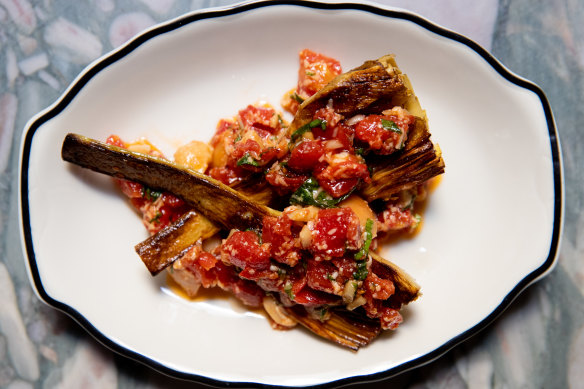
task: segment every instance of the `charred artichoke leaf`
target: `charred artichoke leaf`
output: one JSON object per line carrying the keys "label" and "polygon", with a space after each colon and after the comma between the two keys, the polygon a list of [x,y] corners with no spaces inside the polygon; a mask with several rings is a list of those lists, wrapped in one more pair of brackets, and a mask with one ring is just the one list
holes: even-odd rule
{"label": "charred artichoke leaf", "polygon": [[333,310],[330,314],[330,318],[326,321],[322,321],[312,318],[302,307],[294,306],[296,307],[286,308],[287,313],[303,326],[320,337],[327,339],[351,350],[356,351],[360,348],[367,345],[380,334],[381,330],[379,320],[370,319],[365,316],[348,311]]}
{"label": "charred artichoke leaf", "polygon": [[393,55],[386,55],[376,60],[366,61],[363,65],[338,76],[313,96],[303,102],[290,126],[289,134],[308,124],[317,110],[331,104],[335,111],[348,118],[358,114],[378,113],[396,106],[401,106],[417,118],[413,129],[410,133],[403,149],[395,155],[369,159],[368,163],[374,170],[371,182],[362,188],[362,195],[369,201],[377,199],[385,199],[402,190],[414,187],[444,172],[445,165],[439,147],[432,142],[426,114],[422,108],[407,75],[401,72]]}
{"label": "charred artichoke leaf", "polygon": [[[331,104],[335,111],[347,118],[360,113],[378,113],[384,110],[398,105],[402,106],[410,99],[408,86],[410,83],[406,76],[402,74],[397,66],[393,55],[387,55],[375,60],[367,61],[362,65],[336,77],[324,87],[314,95],[304,101],[300,106],[289,128],[289,134],[293,133],[298,129],[311,121],[316,111]],[[424,113],[413,110],[412,114],[419,115]]]}
{"label": "charred artichoke leaf", "polygon": [[403,150],[393,155],[370,160],[369,164],[373,170],[370,182],[363,186],[361,193],[364,198],[370,202],[377,199],[388,199],[394,194],[407,189],[413,188],[445,172],[445,165],[439,146],[433,143],[425,121],[417,117],[414,126],[409,135]]}
{"label": "charred artichoke leaf", "polygon": [[175,222],[136,245],[135,250],[150,272],[154,276],[180,258],[197,242],[208,238],[219,232],[220,228],[206,217],[194,211],[189,211]]}
{"label": "charred artichoke leaf", "polygon": [[164,159],[128,150],[75,134],[68,134],[65,138],[62,148],[62,159],[88,169],[115,177],[137,182],[156,190],[165,191],[178,196],[209,219],[226,229],[238,228],[242,230],[262,224],[263,216],[279,216],[279,212],[255,202],[233,189],[210,177]]}
{"label": "charred artichoke leaf", "polygon": [[[189,211],[179,219],[135,246],[135,250],[153,276],[163,270],[177,260],[183,257],[188,250],[199,241],[209,238],[219,232],[220,228],[210,220],[201,214],[194,211]],[[272,193],[270,189],[267,185],[253,185],[248,182],[244,182],[234,188],[245,195],[250,199],[260,204],[265,205],[270,203],[272,199]]]}
{"label": "charred artichoke leaf", "polygon": [[395,287],[395,293],[390,298],[390,302],[395,308],[399,308],[402,306],[414,301],[421,296],[421,290],[420,286],[409,274],[394,263],[382,257],[378,254],[372,251],[369,253],[373,260],[385,265],[385,270],[390,273],[386,275],[394,282]]}

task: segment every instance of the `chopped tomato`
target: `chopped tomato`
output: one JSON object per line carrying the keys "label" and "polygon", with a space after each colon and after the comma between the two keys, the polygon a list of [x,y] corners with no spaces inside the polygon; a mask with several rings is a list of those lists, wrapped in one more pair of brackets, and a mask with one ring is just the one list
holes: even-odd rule
{"label": "chopped tomato", "polygon": [[321,89],[335,77],[343,72],[339,61],[307,49],[299,52],[299,62],[298,83],[296,88],[286,94],[282,100],[282,107],[293,114],[296,113],[300,104]]}
{"label": "chopped tomato", "polygon": [[304,140],[291,151],[289,160],[288,161],[288,167],[301,172],[308,172],[314,170],[316,166],[321,162],[319,162],[325,151],[323,143],[319,141]]}
{"label": "chopped tomato", "polygon": [[217,258],[216,258],[212,255],[206,252],[202,252],[197,258],[202,268],[206,270],[209,270],[214,267],[217,262]]}
{"label": "chopped tomato", "polygon": [[331,261],[335,266],[338,272],[338,274],[336,278],[338,282],[342,284],[349,279],[353,278],[353,275],[357,269],[356,262],[355,264],[355,259],[351,257],[349,258],[345,256],[340,258],[333,258]]}
{"label": "chopped tomato", "polygon": [[243,269],[250,268],[256,270],[260,270],[267,269],[270,264],[270,253],[268,244],[260,244],[258,236],[253,231],[235,231],[232,235],[227,238],[221,247],[221,258],[226,262]]}
{"label": "chopped tomato", "polygon": [[317,259],[329,259],[335,257],[342,257],[347,249],[359,249],[361,242],[361,238],[360,223],[358,218],[351,209],[345,208],[332,208],[318,210],[318,217],[315,223],[312,232],[312,240],[310,250],[315,254]]}
{"label": "chopped tomato", "polygon": [[238,129],[238,124],[232,119],[220,119],[216,127],[216,130],[214,135],[210,142],[211,146],[216,147],[226,135],[225,132],[233,134],[234,130]]}
{"label": "chopped tomato", "polygon": [[325,159],[328,164],[325,168],[316,172],[315,177],[321,186],[333,197],[339,197],[349,192],[361,179],[366,182],[370,181],[369,171],[365,162],[358,156],[344,152],[327,155]]}
{"label": "chopped tomato", "polygon": [[337,283],[336,290],[335,289],[335,285],[338,272],[334,264],[329,261],[317,261],[310,258],[307,262],[307,283],[311,288],[332,294],[338,294],[339,288]]}
{"label": "chopped tomato", "polygon": [[205,254],[210,256],[210,254],[202,252],[201,248],[197,245],[192,248],[180,259],[181,265],[192,273],[199,282],[201,282],[202,286],[206,288],[212,287],[217,285],[217,270],[215,267],[217,260],[210,266],[211,263],[208,258],[204,258],[201,262],[201,256]]}
{"label": "chopped tomato", "polygon": [[[403,320],[403,318],[397,309],[388,306],[384,304],[384,301],[380,300],[369,299],[368,300],[366,296],[367,302],[363,306],[367,315],[372,318],[379,318],[381,325],[382,329],[388,329],[395,330]],[[367,293],[364,295],[367,296]]]}
{"label": "chopped tomato", "polygon": [[140,198],[144,197],[144,185],[132,181],[122,180],[116,180],[120,188],[125,195],[129,198]]}
{"label": "chopped tomato", "polygon": [[273,108],[249,105],[244,109],[239,111],[239,116],[245,128],[252,128],[273,133],[277,131],[280,127],[280,123],[275,111]]}
{"label": "chopped tomato", "polygon": [[268,161],[263,161],[262,149],[260,144],[256,141],[251,139],[235,143],[234,150],[228,157],[228,166],[233,168],[238,167],[242,169],[250,170],[254,171],[261,170],[261,165],[265,165]]}
{"label": "chopped tomato", "polygon": [[355,138],[366,143],[371,150],[379,154],[386,155],[402,148],[409,132],[409,127],[414,123],[415,118],[402,108],[389,110],[387,115],[369,115],[359,122],[355,127]]}
{"label": "chopped tomato", "polygon": [[[334,109],[330,107],[326,107],[318,110],[313,114],[313,119],[317,119],[322,121],[326,123],[326,129],[334,129],[341,120],[342,116],[334,111]],[[322,127],[317,127],[313,130],[322,132],[327,130],[323,130]],[[327,138],[330,139],[334,137],[334,136]]]}
{"label": "chopped tomato", "polygon": [[240,279],[231,285],[230,289],[238,299],[246,305],[254,307],[258,307],[262,306],[263,299],[265,295],[265,293],[255,282],[242,279]]}
{"label": "chopped tomato", "polygon": [[263,241],[271,245],[270,249],[271,257],[277,261],[291,266],[295,266],[301,258],[300,248],[300,244],[296,235],[292,233],[292,221],[285,215],[278,217],[264,217],[263,221],[262,236]]}
{"label": "chopped tomato", "polygon": [[[148,188],[138,183],[120,179],[115,179],[116,184],[120,187],[121,191],[130,199],[130,203],[138,210],[142,213],[143,224],[151,234],[155,234],[172,223],[177,220],[191,208],[177,197],[168,193],[162,193]],[[147,145],[150,154],[158,156],[163,155],[147,141],[136,142],[132,144],[124,142],[118,135],[112,135],[107,138],[106,143],[120,147],[125,148],[138,144]]]}
{"label": "chopped tomato", "polygon": [[334,295],[313,289],[306,286],[294,294],[294,302],[307,306],[315,306],[331,304],[337,303],[339,301],[339,297]]}
{"label": "chopped tomato", "polygon": [[331,141],[325,143],[325,148],[329,151],[346,151],[353,152],[354,128],[341,123],[332,128],[328,124],[324,130],[320,127],[316,127],[312,129],[313,136],[318,139],[323,139]]}
{"label": "chopped tomato", "polygon": [[245,177],[245,173],[243,173],[241,168],[237,167],[233,168],[225,166],[227,167],[215,167],[209,170],[209,176],[221,182],[226,185],[230,186],[241,181]]}
{"label": "chopped tomato", "polygon": [[414,215],[411,209],[404,209],[392,204],[388,204],[385,209],[379,214],[378,218],[381,224],[381,231],[394,231],[415,228],[419,222],[419,218]]}
{"label": "chopped tomato", "polygon": [[365,290],[369,293],[371,293],[372,298],[380,300],[385,300],[395,293],[395,287],[392,281],[385,279],[380,278],[371,271],[369,271],[366,279],[365,280]]}
{"label": "chopped tomato", "polygon": [[127,144],[123,141],[122,140],[119,136],[115,135],[111,135],[107,138],[106,143],[108,144],[123,148],[127,148]]}
{"label": "chopped tomato", "polygon": [[177,197],[167,193],[158,194],[156,200],[145,198],[140,199],[132,198],[131,201],[135,206],[142,204],[139,208],[143,215],[143,223],[151,234],[155,234],[177,220],[191,208]]}
{"label": "chopped tomato", "polygon": [[299,188],[310,176],[293,172],[285,167],[279,162],[275,162],[269,170],[265,177],[267,182],[280,194],[283,195],[293,192]]}
{"label": "chopped tomato", "polygon": [[321,89],[335,77],[341,73],[342,69],[339,61],[304,48],[299,54],[300,66],[298,76],[298,87],[297,85],[298,94],[302,97],[310,97]]}
{"label": "chopped tomato", "polygon": [[328,193],[332,196],[336,198],[340,197],[350,192],[359,182],[359,178],[341,179],[333,179],[333,180],[320,177],[316,176],[320,186]]}

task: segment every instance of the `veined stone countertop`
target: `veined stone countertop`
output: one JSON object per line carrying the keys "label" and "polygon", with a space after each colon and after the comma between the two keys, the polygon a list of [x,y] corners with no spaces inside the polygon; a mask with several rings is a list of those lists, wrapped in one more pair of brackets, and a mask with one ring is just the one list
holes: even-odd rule
{"label": "veined stone countertop", "polygon": [[[455,348],[434,362],[379,383],[374,387],[457,388],[584,388],[584,173],[584,131],[580,128],[584,122],[584,2],[577,0],[489,0],[478,2],[459,0],[386,0],[379,3],[412,10],[443,26],[467,36],[481,45],[515,73],[536,83],[544,90],[551,104],[562,143],[566,185],[565,228],[558,266],[550,275],[530,287],[488,328]],[[111,352],[99,344],[69,317],[45,305],[35,297],[28,279],[19,239],[17,186],[20,137],[27,120],[56,100],[85,66],[100,56],[117,47],[145,28],[195,9],[227,5],[234,1],[206,0],[94,0],[74,2],[59,0],[0,0],[0,371],[0,388],[150,388],[201,387],[197,384],[175,380]]]}

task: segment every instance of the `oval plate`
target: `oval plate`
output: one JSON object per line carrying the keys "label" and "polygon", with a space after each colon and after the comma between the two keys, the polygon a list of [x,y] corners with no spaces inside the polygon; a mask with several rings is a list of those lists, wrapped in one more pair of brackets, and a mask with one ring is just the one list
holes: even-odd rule
{"label": "oval plate", "polygon": [[[70,315],[107,347],[171,375],[217,385],[244,386],[254,383],[291,386],[333,385],[384,378],[435,359],[455,345],[487,326],[524,288],[551,270],[557,255],[562,224],[563,184],[559,144],[549,104],[539,87],[511,73],[477,44],[411,13],[377,8],[370,5],[281,1],[254,3],[190,14],[151,29],[87,67],[55,104],[29,121],[22,140],[20,187],[22,239],[32,284],[42,301]],[[405,321],[397,331],[385,333],[371,345],[354,354],[300,329],[284,332],[271,330],[265,318],[226,298],[186,301],[168,290],[163,277],[151,278],[132,247],[147,236],[139,219],[108,178],[65,164],[60,158],[61,142],[68,131],[103,140],[113,132],[129,140],[146,136],[170,156],[177,145],[192,139],[209,140],[219,118],[229,117],[248,104],[264,99],[277,107],[284,92],[295,86],[298,68],[297,53],[305,47],[339,59],[346,70],[388,53],[395,53],[400,68],[409,75],[423,107],[427,110],[433,139],[441,145],[446,163],[446,173],[426,206],[423,230],[413,238],[395,244],[382,253],[412,274],[422,286],[423,297],[404,310]]]}

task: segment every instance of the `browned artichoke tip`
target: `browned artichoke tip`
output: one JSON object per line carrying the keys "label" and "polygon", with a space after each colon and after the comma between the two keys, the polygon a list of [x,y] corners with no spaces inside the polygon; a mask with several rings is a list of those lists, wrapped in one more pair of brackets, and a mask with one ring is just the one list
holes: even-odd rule
{"label": "browned artichoke tip", "polygon": [[361,188],[361,193],[368,202],[378,199],[388,199],[394,194],[404,190],[413,188],[444,172],[445,167],[440,148],[431,141],[430,134],[424,120],[417,118],[414,126],[409,135],[403,150],[384,158],[371,161],[370,165],[373,169],[370,182]]}
{"label": "browned artichoke tip", "polygon": [[135,250],[153,276],[156,275],[177,260],[183,257],[188,250],[196,243],[210,237],[219,232],[220,228],[204,216],[193,211],[189,211],[175,222],[135,246]]}
{"label": "browned artichoke tip", "polygon": [[374,320],[362,315],[358,315],[352,312],[332,310],[327,321],[321,321],[310,316],[303,307],[298,306],[287,308],[288,314],[294,318],[297,322],[312,332],[321,337],[329,340],[353,351],[357,351],[360,348],[367,345],[380,334],[381,328],[379,320]]}
{"label": "browned artichoke tip", "polygon": [[387,55],[376,60],[367,61],[359,67],[351,70],[336,77],[319,91],[301,104],[289,128],[290,135],[300,127],[311,121],[316,111],[332,103],[334,111],[346,117],[361,113],[379,112],[397,105],[403,105],[409,97],[410,93],[408,89],[409,81],[396,66],[393,55]]}
{"label": "browned artichoke tip", "polygon": [[414,301],[421,296],[421,286],[406,272],[394,263],[382,257],[374,252],[370,252],[372,259],[384,265],[390,272],[392,280],[395,286],[395,294],[390,297],[392,304],[398,307],[400,307]]}
{"label": "browned artichoke tip", "polygon": [[370,161],[374,171],[371,182],[364,186],[362,193],[366,200],[385,199],[402,190],[412,188],[425,182],[429,179],[443,173],[445,167],[439,147],[432,142],[428,126],[427,117],[418,100],[408,76],[400,71],[393,55],[386,55],[376,60],[367,61],[359,67],[338,76],[317,93],[302,103],[289,128],[289,135],[311,121],[315,112],[328,105],[332,105],[335,111],[347,118],[359,114],[378,113],[396,106],[401,106],[416,117],[414,129],[410,133],[403,150],[394,155]]}

